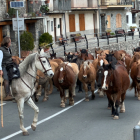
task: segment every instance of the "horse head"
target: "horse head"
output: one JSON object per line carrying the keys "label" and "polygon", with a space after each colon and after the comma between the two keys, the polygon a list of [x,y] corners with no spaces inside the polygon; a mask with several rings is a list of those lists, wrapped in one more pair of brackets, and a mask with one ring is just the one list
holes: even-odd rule
{"label": "horse head", "polygon": [[69,54],[65,53],[67,57],[67,61],[72,62],[74,55],[74,54],[70,52],[68,53]]}
{"label": "horse head", "polygon": [[40,52],[40,54],[37,54],[36,60],[35,61],[35,65],[37,69],[41,71],[47,76],[51,78],[53,77],[54,73],[52,70],[50,63],[47,57],[47,55],[48,54],[44,53],[44,49],[43,48]]}
{"label": "horse head", "polygon": [[52,59],[56,59],[56,53],[51,53],[53,54],[50,53],[51,60]]}
{"label": "horse head", "polygon": [[104,73],[103,84],[102,89],[104,90],[108,90],[109,86],[112,85],[113,76],[113,72],[111,64],[108,64],[104,66]]}
{"label": "horse head", "polygon": [[86,57],[88,57],[88,50],[84,49],[80,50],[81,54],[80,58],[84,60],[86,60]]}
{"label": "horse head", "polygon": [[59,83],[63,83],[66,75],[66,65],[68,64],[63,63],[59,66],[58,70],[59,68],[59,74],[58,79]]}
{"label": "horse head", "polygon": [[88,76],[90,73],[90,65],[93,64],[89,61],[85,61],[83,64],[83,79],[89,78],[88,77]]}

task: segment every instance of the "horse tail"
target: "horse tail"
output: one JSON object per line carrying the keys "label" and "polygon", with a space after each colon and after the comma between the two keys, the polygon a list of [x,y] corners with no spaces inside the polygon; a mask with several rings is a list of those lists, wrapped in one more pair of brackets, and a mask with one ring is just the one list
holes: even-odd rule
{"label": "horse tail", "polygon": [[130,86],[129,90],[132,90],[135,86],[134,80]]}

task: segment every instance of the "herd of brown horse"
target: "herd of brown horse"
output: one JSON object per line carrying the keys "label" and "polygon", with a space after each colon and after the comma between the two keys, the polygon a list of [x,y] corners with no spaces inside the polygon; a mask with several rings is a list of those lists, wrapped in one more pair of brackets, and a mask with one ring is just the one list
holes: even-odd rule
{"label": "herd of brown horse", "polygon": [[[83,49],[76,53],[69,52],[64,54],[66,54],[65,59],[60,57],[56,57],[56,53],[54,54],[50,54],[50,59],[49,59],[54,75],[52,79],[45,76],[42,72],[38,70],[36,78],[36,83],[38,83],[37,89],[34,95],[36,102],[41,95],[43,88],[44,90],[44,96],[43,101],[47,101],[50,95],[53,91],[53,86],[55,86],[60,93],[61,101],[60,106],[65,108],[65,104],[68,98],[69,100],[69,105],[74,105],[74,98],[76,95],[75,91],[76,85],[79,87],[79,92],[83,92],[83,88],[85,92],[85,101],[89,101],[88,91],[92,91],[92,98],[90,99],[95,99],[95,95],[94,91],[95,89],[95,85],[99,86],[98,87],[98,92],[101,97],[106,95],[108,100],[108,108],[111,108],[111,112],[114,119],[119,119],[119,106],[121,113],[125,112],[125,106],[124,102],[126,91],[130,88],[130,89],[135,88],[135,95],[140,101],[140,54],[139,49],[135,49],[132,57],[123,50],[119,50],[111,51],[107,50],[95,49],[95,56],[89,53],[88,54],[88,50]],[[130,82],[129,74],[132,79],[132,83],[130,87],[130,83]]]}

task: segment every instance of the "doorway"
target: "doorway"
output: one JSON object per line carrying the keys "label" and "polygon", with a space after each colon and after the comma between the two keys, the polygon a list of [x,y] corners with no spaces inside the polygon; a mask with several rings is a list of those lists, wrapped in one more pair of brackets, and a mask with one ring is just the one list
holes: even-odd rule
{"label": "doorway", "polygon": [[56,36],[56,18],[54,18],[54,31],[55,43],[57,41]]}

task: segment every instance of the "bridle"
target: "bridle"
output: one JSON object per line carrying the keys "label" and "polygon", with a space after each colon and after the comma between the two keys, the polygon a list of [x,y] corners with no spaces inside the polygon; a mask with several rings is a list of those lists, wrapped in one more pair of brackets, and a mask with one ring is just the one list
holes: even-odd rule
{"label": "bridle", "polygon": [[48,71],[53,70],[51,69],[46,70],[41,60],[41,58],[46,58],[46,59],[50,66],[51,67],[49,60],[45,57],[39,57],[39,60],[44,70],[44,72],[42,73],[47,74]]}
{"label": "bridle", "polygon": [[[39,57],[39,60],[44,70],[44,72],[42,73],[46,74],[47,72],[48,71],[53,69],[50,69],[46,70],[41,60],[41,58],[46,58],[46,59],[50,66],[51,67],[49,60],[45,57]],[[21,77],[22,82],[31,90],[31,95],[26,101],[27,101],[31,98],[30,97],[32,97],[33,93],[32,92],[35,86],[35,83],[33,88],[32,88],[29,86],[28,85]],[[27,74],[34,78],[35,78],[35,82],[36,81],[36,77],[35,77],[28,72],[26,72]],[[38,75],[36,75],[40,77],[38,78],[42,78]]]}

